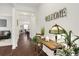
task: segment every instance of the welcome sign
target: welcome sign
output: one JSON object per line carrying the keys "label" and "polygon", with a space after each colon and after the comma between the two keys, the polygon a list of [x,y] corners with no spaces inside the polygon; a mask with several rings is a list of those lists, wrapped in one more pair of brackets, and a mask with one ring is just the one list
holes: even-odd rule
{"label": "welcome sign", "polygon": [[62,9],[57,12],[53,12],[55,13],[49,15],[45,17],[45,20],[48,21],[60,18],[67,16],[67,9],[65,8]]}

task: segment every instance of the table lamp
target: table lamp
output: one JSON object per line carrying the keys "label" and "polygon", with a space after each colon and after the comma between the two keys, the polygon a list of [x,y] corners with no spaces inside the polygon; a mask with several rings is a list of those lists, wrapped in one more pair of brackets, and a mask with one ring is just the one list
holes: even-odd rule
{"label": "table lamp", "polygon": [[[57,35],[60,34],[64,34],[68,33],[64,30],[66,29],[64,29],[60,26],[56,24],[53,26],[52,27],[49,31],[50,34],[55,34],[55,40],[57,43]],[[56,55],[56,49],[54,52],[54,55]]]}
{"label": "table lamp", "polygon": [[52,27],[49,31],[50,34],[55,34],[55,40],[57,43],[57,35],[60,34],[64,34],[65,32],[65,30],[60,26],[56,24],[53,26]]}

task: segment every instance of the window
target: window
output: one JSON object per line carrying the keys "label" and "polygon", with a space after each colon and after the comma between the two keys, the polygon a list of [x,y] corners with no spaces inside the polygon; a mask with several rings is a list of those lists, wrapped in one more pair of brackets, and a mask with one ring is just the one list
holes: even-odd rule
{"label": "window", "polygon": [[24,26],[24,29],[28,29],[28,25],[26,23]]}

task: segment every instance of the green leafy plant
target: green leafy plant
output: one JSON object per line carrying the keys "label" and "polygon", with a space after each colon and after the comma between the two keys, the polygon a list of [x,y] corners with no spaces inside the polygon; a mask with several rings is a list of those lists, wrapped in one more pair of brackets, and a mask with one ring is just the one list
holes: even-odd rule
{"label": "green leafy plant", "polygon": [[66,43],[70,48],[72,46],[71,35],[72,31],[69,31],[69,35],[68,33],[66,39]]}
{"label": "green leafy plant", "polygon": [[38,36],[34,36],[32,40],[33,40],[34,43],[36,43],[38,38],[36,37]]}
{"label": "green leafy plant", "polygon": [[69,31],[69,35],[66,31],[66,35],[65,42],[69,47],[72,47],[74,45],[75,41],[77,41],[79,39],[79,35],[78,37],[77,35],[75,39],[71,40],[71,37],[72,31]]}
{"label": "green leafy plant", "polygon": [[76,44],[73,45],[73,50],[75,53],[75,55],[78,55],[79,51],[79,46],[78,48]]}
{"label": "green leafy plant", "polygon": [[44,35],[45,33],[45,28],[43,26],[41,29],[41,35]]}
{"label": "green leafy plant", "polygon": [[32,40],[34,43],[38,43],[41,38],[40,36],[34,36]]}
{"label": "green leafy plant", "polygon": [[70,49],[63,49],[64,53],[66,56],[70,56],[72,54],[71,50],[72,51],[71,47]]}
{"label": "green leafy plant", "polygon": [[[64,39],[66,44],[67,44],[68,47],[67,50],[63,49],[63,51],[66,55],[67,56],[71,55],[73,50],[76,56],[79,52],[79,46],[78,48],[75,42],[75,41],[79,39],[79,36],[76,36],[76,38],[72,40],[71,39],[72,30],[71,32],[70,30],[68,34],[65,30],[66,37],[65,35],[65,39]],[[72,50],[71,51],[71,49],[72,49]]]}

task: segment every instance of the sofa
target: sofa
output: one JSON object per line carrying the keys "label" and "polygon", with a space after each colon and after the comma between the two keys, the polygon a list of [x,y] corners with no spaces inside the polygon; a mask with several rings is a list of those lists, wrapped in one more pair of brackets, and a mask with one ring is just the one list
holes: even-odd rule
{"label": "sofa", "polygon": [[4,31],[0,31],[0,40],[4,39],[8,39],[11,38],[11,32],[8,30]]}

